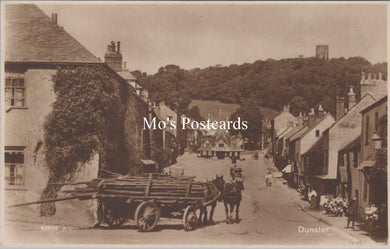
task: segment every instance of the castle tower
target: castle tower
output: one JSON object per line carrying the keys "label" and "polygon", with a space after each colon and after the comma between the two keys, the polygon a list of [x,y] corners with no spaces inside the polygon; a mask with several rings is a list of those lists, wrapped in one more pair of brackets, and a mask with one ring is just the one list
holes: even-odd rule
{"label": "castle tower", "polygon": [[120,52],[120,42],[118,41],[116,46],[114,41],[112,41],[107,47],[107,52],[106,52],[104,57],[105,61],[104,62],[115,71],[121,71],[122,69],[122,55]]}
{"label": "castle tower", "polygon": [[327,45],[317,45],[316,48],[316,58],[327,60],[329,59],[329,46]]}

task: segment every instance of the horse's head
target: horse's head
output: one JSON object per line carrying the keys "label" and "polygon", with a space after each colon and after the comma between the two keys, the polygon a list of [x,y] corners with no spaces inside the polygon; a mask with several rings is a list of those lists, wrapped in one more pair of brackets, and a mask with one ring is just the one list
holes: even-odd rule
{"label": "horse's head", "polygon": [[223,178],[223,175],[221,176],[216,175],[216,177],[213,181],[213,183],[218,190],[218,191],[222,192],[225,182]]}

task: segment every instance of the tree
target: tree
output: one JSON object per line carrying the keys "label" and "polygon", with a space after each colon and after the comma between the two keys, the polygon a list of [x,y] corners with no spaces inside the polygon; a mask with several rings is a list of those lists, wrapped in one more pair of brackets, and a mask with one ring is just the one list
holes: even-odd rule
{"label": "tree", "polygon": [[258,105],[253,101],[248,101],[243,104],[232,114],[231,119],[233,121],[238,120],[238,117],[240,117],[241,122],[246,121],[248,128],[245,130],[230,130],[233,135],[240,133],[242,134],[244,138],[248,139],[250,148],[258,148],[258,144],[260,140],[262,132],[262,121],[263,117],[260,110]]}
{"label": "tree", "polygon": [[309,106],[305,100],[302,96],[295,96],[290,100],[289,104],[291,109],[291,113],[298,116],[299,112],[305,113],[309,111]]}
{"label": "tree", "polygon": [[201,121],[205,119],[201,116],[199,107],[198,106],[194,106],[186,112],[186,115],[190,118],[196,121]]}

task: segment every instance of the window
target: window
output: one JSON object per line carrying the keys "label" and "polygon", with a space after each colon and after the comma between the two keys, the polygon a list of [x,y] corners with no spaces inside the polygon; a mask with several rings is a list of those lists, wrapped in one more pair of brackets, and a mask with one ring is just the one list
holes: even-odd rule
{"label": "window", "polygon": [[221,143],[217,146],[222,147],[224,147],[224,145],[225,144]]}
{"label": "window", "polygon": [[5,168],[6,172],[5,177],[7,187],[8,186],[23,186],[24,184],[24,148],[26,147],[7,147],[6,145],[5,150],[4,158],[5,162]]}
{"label": "window", "polygon": [[366,125],[365,129],[366,127],[365,134],[365,145],[368,145],[369,137],[369,116],[367,116],[366,119]]}
{"label": "window", "polygon": [[6,73],[5,82],[5,96],[6,108],[19,107],[25,107],[25,92],[24,75],[20,73]]}
{"label": "window", "polygon": [[353,152],[353,167],[356,168],[358,167],[358,152]]}
{"label": "window", "polygon": [[319,137],[320,133],[320,131],[318,130],[316,130],[316,137]]}
{"label": "window", "polygon": [[378,131],[378,125],[379,119],[378,112],[375,112],[375,131]]}
{"label": "window", "polygon": [[367,201],[368,190],[368,186],[367,179],[364,178],[364,184],[363,197],[364,201]]}

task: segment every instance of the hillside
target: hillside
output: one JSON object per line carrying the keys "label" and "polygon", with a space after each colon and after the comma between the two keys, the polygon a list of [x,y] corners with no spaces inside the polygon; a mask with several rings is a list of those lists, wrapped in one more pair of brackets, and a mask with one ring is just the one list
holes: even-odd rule
{"label": "hillside", "polygon": [[280,110],[282,106],[289,103],[294,114],[301,112],[308,112],[310,108],[322,104],[325,110],[334,113],[336,96],[345,96],[351,84],[359,99],[359,84],[362,71],[369,73],[376,73],[381,72],[387,80],[387,62],[373,65],[362,57],[338,58],[327,60],[313,58],[293,58],[278,60],[269,59],[265,61],[259,60],[253,63],[247,63],[240,65],[233,65],[222,67],[211,67],[200,69],[185,70],[175,65],[170,65],[163,67],[154,75],[145,75],[138,71],[140,84],[149,89],[150,95],[154,100],[163,100],[174,103],[178,101],[180,107],[183,112],[187,109],[192,99],[203,100],[216,100],[227,103],[241,104],[247,101],[255,101],[258,106],[266,107],[276,110]]}

